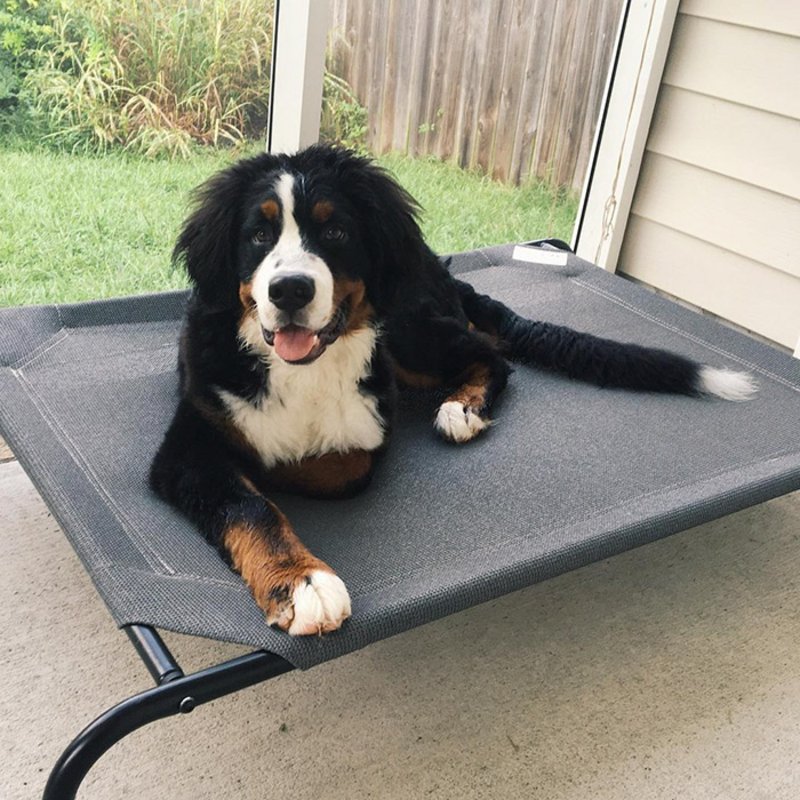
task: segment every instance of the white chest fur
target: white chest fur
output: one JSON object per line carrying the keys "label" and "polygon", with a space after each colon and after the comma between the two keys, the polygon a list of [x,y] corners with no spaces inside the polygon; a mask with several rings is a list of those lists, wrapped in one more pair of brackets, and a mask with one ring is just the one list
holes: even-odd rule
{"label": "white chest fur", "polygon": [[[380,446],[384,438],[384,429],[375,398],[360,391],[358,382],[366,376],[376,341],[376,332],[371,329],[364,329],[339,339],[313,363],[306,365],[291,365],[284,362],[263,344],[258,348],[269,365],[269,391],[257,405],[220,388],[219,394],[231,414],[232,420],[258,452],[267,467],[279,461],[297,461],[305,457],[330,452],[344,452],[355,449],[372,450]],[[245,341],[255,344],[254,338],[245,334]]]}

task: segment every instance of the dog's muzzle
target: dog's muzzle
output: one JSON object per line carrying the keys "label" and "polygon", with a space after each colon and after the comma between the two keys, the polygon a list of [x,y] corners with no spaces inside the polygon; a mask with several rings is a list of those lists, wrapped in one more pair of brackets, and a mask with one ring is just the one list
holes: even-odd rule
{"label": "dog's muzzle", "polygon": [[320,330],[316,332],[306,327],[292,323],[283,326],[272,331],[262,327],[263,338],[267,344],[275,348],[277,355],[286,362],[299,365],[313,362],[346,330],[348,318],[348,304],[346,300],[335,312],[330,322]]}

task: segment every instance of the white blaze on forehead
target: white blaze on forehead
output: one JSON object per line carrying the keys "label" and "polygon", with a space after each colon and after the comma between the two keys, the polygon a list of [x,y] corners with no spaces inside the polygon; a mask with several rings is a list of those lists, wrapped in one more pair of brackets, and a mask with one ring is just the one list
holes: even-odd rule
{"label": "white blaze on forehead", "polygon": [[295,216],[294,189],[295,179],[290,173],[283,173],[278,180],[275,189],[282,207],[282,229],[275,250],[282,249],[286,250],[294,248],[302,249],[302,242],[299,227]]}
{"label": "white blaze on forehead", "polygon": [[275,184],[275,192],[281,205],[281,228],[276,245],[267,255],[254,273],[252,288],[252,296],[256,303],[260,320],[263,326],[269,330],[275,330],[280,316],[279,312],[269,300],[269,283],[276,274],[284,273],[301,274],[314,279],[315,293],[313,301],[301,311],[298,323],[316,331],[324,327],[329,321],[333,313],[333,276],[324,260],[304,248],[301,233],[295,213],[295,177],[289,173],[282,173]]}

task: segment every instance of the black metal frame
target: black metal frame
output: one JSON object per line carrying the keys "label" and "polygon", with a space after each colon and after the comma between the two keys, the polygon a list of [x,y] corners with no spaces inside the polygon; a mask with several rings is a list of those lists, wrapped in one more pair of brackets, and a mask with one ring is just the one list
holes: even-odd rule
{"label": "black metal frame", "polygon": [[177,714],[187,714],[200,705],[272,678],[294,669],[293,665],[281,657],[266,651],[256,651],[188,675],[184,673],[155,629],[145,625],[128,625],[124,629],[157,684],[154,688],[139,693],[112,707],[96,719],[75,738],[58,759],[50,775],[43,794],[43,800],[74,800],[81,783],[95,762],[120,739],[146,724]]}
{"label": "black metal frame", "polygon": [[[295,666],[279,656],[266,651],[257,651],[222,663],[189,675],[185,674],[155,629],[151,626],[132,624],[123,628],[158,686],[126,699],[108,710],[92,722],[71,742],[55,764],[44,790],[43,800],[74,800],[81,783],[95,762],[120,739],[144,725],[173,715],[189,713],[197,706],[293,670]],[[274,84],[280,0],[275,0],[270,93],[267,124],[267,151],[271,149],[273,118],[272,88]]]}

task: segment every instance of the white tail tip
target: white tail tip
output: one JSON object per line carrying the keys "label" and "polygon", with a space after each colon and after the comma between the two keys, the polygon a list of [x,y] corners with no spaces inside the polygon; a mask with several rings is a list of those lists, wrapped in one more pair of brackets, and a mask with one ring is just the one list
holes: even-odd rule
{"label": "white tail tip", "polygon": [[698,373],[697,382],[697,389],[700,393],[712,395],[731,401],[747,401],[758,391],[758,385],[755,379],[748,373],[735,371],[730,369],[701,366]]}

